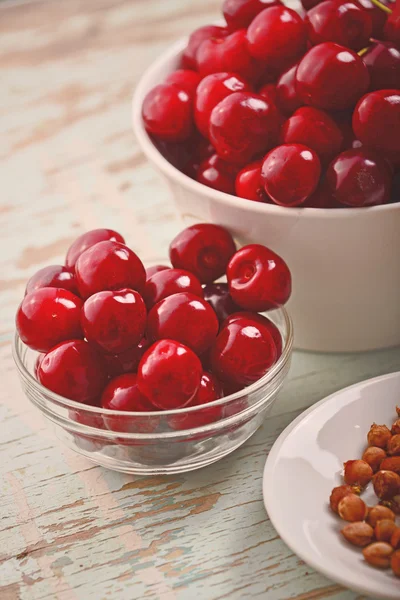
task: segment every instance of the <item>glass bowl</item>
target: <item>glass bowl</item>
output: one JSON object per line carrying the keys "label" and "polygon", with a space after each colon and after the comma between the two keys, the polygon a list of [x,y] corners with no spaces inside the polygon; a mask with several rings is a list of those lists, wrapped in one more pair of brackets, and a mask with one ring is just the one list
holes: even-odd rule
{"label": "glass bowl", "polygon": [[38,353],[28,348],[16,334],[14,339],[13,354],[24,392],[30,401],[54,424],[58,438],[70,448],[97,464],[121,472],[143,475],[179,473],[199,468],[217,461],[235,450],[254,434],[273,405],[289,371],[293,344],[293,332],[291,319],[284,307],[268,313],[268,317],[276,324],[282,334],[283,350],[281,357],[265,376],[247,388],[201,407],[151,412],[124,412],[89,406],[67,399],[48,390],[37,381],[34,374]]}

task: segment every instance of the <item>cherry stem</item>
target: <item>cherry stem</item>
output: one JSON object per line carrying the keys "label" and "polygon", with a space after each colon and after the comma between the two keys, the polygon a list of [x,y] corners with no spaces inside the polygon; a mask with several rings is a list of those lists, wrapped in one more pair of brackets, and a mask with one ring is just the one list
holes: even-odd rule
{"label": "cherry stem", "polygon": [[385,12],[390,15],[394,11],[378,0],[371,0],[372,3],[379,8]]}
{"label": "cherry stem", "polygon": [[364,48],[357,52],[357,53],[361,58],[369,49],[369,47],[368,46]]}

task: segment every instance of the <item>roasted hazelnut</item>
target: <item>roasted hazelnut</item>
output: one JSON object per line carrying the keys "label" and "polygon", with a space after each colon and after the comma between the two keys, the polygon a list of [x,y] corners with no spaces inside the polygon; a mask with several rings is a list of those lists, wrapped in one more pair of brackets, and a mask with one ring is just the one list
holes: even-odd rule
{"label": "roasted hazelnut", "polygon": [[390,564],[390,560],[393,553],[393,548],[388,544],[384,542],[375,542],[364,548],[363,553],[365,560],[371,565],[375,567],[384,569],[389,568]]}
{"label": "roasted hazelnut", "polygon": [[398,550],[392,554],[391,559],[391,567],[394,574],[398,577],[400,577],[400,550]]}
{"label": "roasted hazelnut", "polygon": [[343,497],[340,501],[338,505],[338,512],[341,518],[347,521],[351,522],[362,521],[366,518],[368,511],[367,506],[361,498],[355,494],[350,494]]}
{"label": "roasted hazelnut", "polygon": [[340,485],[342,486],[335,487],[332,491],[330,498],[330,506],[333,511],[338,514],[338,506],[341,499],[346,496],[353,493],[353,489],[348,485]]}
{"label": "roasted hazelnut", "polygon": [[368,514],[366,521],[374,528],[380,520],[390,520],[395,521],[396,517],[393,511],[386,507],[381,505],[377,505],[369,509]]}
{"label": "roasted hazelnut", "polygon": [[393,534],[396,528],[396,525],[394,521],[389,519],[385,519],[378,521],[375,527],[374,532],[376,540],[378,541],[390,543]]}
{"label": "roasted hazelnut", "polygon": [[356,486],[365,487],[371,480],[373,476],[373,471],[370,465],[366,462],[362,460],[351,460],[344,463],[344,479],[345,483],[349,485]]}
{"label": "roasted hazelnut", "polygon": [[387,447],[387,451],[389,455],[394,456],[400,456],[400,434],[397,434],[392,436],[388,443]]}
{"label": "roasted hazelnut", "polygon": [[400,491],[400,476],[395,473],[391,471],[385,471],[381,470],[374,476],[373,480],[373,484],[374,490],[377,496],[382,500],[390,500],[394,498]]}
{"label": "roasted hazelnut", "polygon": [[362,460],[368,463],[372,469],[375,474],[380,468],[381,462],[385,459],[387,455],[384,449],[376,446],[369,446],[365,451],[362,457]]}
{"label": "roasted hazelnut", "polygon": [[374,537],[374,531],[372,527],[366,523],[362,521],[357,522],[349,523],[341,530],[341,532],[344,538],[350,543],[356,546],[364,547],[371,543]]}
{"label": "roasted hazelnut", "polygon": [[380,468],[383,470],[392,471],[400,475],[400,456],[395,456],[391,457],[388,457],[383,460]]}
{"label": "roasted hazelnut", "polygon": [[395,435],[400,434],[400,419],[397,419],[392,426],[391,431],[392,435]]}
{"label": "roasted hazelnut", "polygon": [[368,442],[369,446],[376,446],[381,448],[386,449],[388,442],[391,437],[391,433],[386,425],[378,425],[374,423],[371,427],[368,436]]}
{"label": "roasted hazelnut", "polygon": [[390,542],[391,546],[395,549],[400,549],[400,527],[395,527],[397,528],[393,531],[392,536]]}

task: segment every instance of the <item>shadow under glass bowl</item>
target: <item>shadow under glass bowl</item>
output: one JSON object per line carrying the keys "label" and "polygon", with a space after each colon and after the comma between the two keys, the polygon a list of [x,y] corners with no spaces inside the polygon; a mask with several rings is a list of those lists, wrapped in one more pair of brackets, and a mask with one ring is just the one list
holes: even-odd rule
{"label": "shadow under glass bowl", "polygon": [[217,461],[235,450],[254,434],[273,405],[289,371],[293,344],[293,330],[291,320],[285,308],[268,312],[268,317],[276,324],[282,334],[283,352],[276,364],[258,381],[241,391],[201,407],[145,413],[115,411],[88,406],[62,397],[43,387],[36,379],[34,373],[38,353],[28,348],[16,334],[14,339],[13,354],[23,389],[28,398],[54,426],[58,438],[70,448],[97,464],[121,472],[143,475],[181,473],[202,467]]}

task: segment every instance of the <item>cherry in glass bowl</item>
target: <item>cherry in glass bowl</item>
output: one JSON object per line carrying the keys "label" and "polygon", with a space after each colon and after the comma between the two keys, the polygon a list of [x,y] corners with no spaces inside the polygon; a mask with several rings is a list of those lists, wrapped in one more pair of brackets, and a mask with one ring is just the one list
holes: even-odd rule
{"label": "cherry in glass bowl", "polygon": [[[336,208],[286,207],[267,202],[257,202],[237,197],[232,194],[210,188],[192,179],[169,162],[145,131],[141,114],[143,100],[147,93],[170,73],[178,68],[187,39],[181,39],[149,67],[136,88],[133,100],[133,128],[139,145],[153,166],[159,170],[170,187],[174,201],[186,224],[209,222],[224,226],[230,231],[239,246],[254,243],[264,244],[283,257],[291,269],[293,280],[293,294],[287,306],[294,323],[295,347],[309,351],[332,352],[364,351],[400,345],[400,271],[399,267],[400,245],[400,202],[393,202],[377,206],[357,208]],[[371,313],[377,317],[371,320]]]}
{"label": "cherry in glass bowl", "polygon": [[272,407],[289,371],[293,342],[292,322],[286,310],[282,308],[267,313],[282,334],[283,348],[280,358],[262,378],[240,391],[204,405],[175,410],[144,412],[127,412],[105,409],[73,401],[52,392],[41,385],[35,376],[36,364],[41,355],[27,347],[16,334],[14,342],[13,354],[24,392],[29,399],[55,427],[58,438],[70,448],[97,464],[117,471],[142,475],[177,473],[193,470],[210,464],[233,452],[255,433]]}

